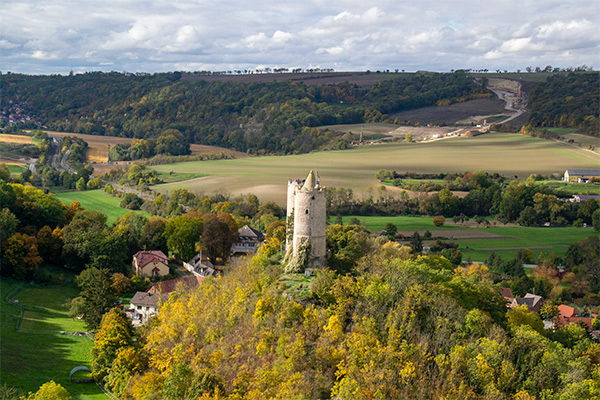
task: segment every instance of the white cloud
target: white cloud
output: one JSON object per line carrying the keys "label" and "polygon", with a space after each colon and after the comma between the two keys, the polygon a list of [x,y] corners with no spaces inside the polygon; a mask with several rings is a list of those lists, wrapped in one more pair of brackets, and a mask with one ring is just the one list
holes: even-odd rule
{"label": "white cloud", "polygon": [[181,69],[243,69],[270,66],[332,67],[349,70],[389,68],[447,70],[459,68],[514,69],[537,63],[559,66],[599,65],[600,39],[597,29],[600,7],[595,0],[548,0],[544,2],[504,0],[500,8],[474,0],[403,2],[380,0],[365,4],[351,0],[308,0],[304,2],[282,0],[275,5],[264,0],[249,3],[236,0],[209,1],[205,0],[108,0],[95,4],[71,0],[44,1],[38,0],[15,0],[2,3],[2,27],[0,35],[0,70],[31,71],[51,73],[85,69],[104,69],[154,72]]}

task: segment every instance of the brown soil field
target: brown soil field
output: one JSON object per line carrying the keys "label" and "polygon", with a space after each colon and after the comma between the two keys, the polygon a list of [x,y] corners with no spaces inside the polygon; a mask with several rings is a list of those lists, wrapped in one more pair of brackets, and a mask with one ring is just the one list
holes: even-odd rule
{"label": "brown soil field", "polygon": [[245,83],[250,82],[296,81],[294,82],[302,82],[308,85],[313,84],[337,84],[347,82],[357,85],[365,90],[378,82],[383,80],[396,78],[404,74],[388,73],[344,72],[333,72],[331,73],[283,73],[228,75],[186,75],[182,76],[182,80],[187,80],[224,81]]}
{"label": "brown soil field", "polygon": [[20,161],[5,159],[0,157],[0,164],[11,165],[23,166],[28,165],[25,163]]}
{"label": "brown soil field", "polygon": [[497,115],[505,112],[504,102],[497,98],[480,99],[470,100],[465,102],[452,104],[448,106],[439,107],[439,106],[426,107],[414,110],[405,111],[391,115],[392,118],[396,118],[401,121],[405,120],[407,121],[423,123],[424,124],[429,123],[444,122],[449,124],[453,124],[461,120],[475,115],[482,116]]}
{"label": "brown soil field", "polygon": [[20,135],[4,134],[0,134],[0,142],[12,143],[19,144],[32,144],[33,142],[33,137]]}

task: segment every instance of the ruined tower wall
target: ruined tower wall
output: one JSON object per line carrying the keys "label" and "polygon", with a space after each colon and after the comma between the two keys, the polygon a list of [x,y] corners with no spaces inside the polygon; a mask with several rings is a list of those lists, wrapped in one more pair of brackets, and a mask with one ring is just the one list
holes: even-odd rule
{"label": "ruined tower wall", "polygon": [[293,257],[297,256],[301,244],[308,239],[311,247],[308,263],[308,267],[313,268],[326,267],[326,197],[324,188],[320,187],[317,179],[311,170],[304,186],[298,185],[292,190],[288,187],[288,217],[290,217],[291,201],[290,195],[293,194],[293,214],[294,218],[293,231]]}

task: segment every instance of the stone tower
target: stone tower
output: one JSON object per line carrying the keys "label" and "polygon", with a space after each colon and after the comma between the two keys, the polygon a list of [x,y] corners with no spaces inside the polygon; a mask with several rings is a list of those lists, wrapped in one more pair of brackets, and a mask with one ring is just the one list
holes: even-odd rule
{"label": "stone tower", "polygon": [[302,245],[308,241],[310,245],[310,251],[305,267],[310,268],[320,268],[326,266],[326,193],[325,188],[320,186],[318,174],[311,170],[305,180],[290,180],[288,184],[287,205],[287,232],[286,245],[291,254],[293,260],[298,260],[301,252]]}

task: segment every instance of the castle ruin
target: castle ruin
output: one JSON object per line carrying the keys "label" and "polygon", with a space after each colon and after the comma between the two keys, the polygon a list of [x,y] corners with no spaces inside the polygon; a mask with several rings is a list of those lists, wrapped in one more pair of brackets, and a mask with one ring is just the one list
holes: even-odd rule
{"label": "castle ruin", "polygon": [[287,202],[286,247],[288,251],[288,256],[295,272],[300,272],[305,268],[322,268],[326,266],[326,189],[321,186],[318,175],[312,169],[305,180],[290,179],[288,183]]}

